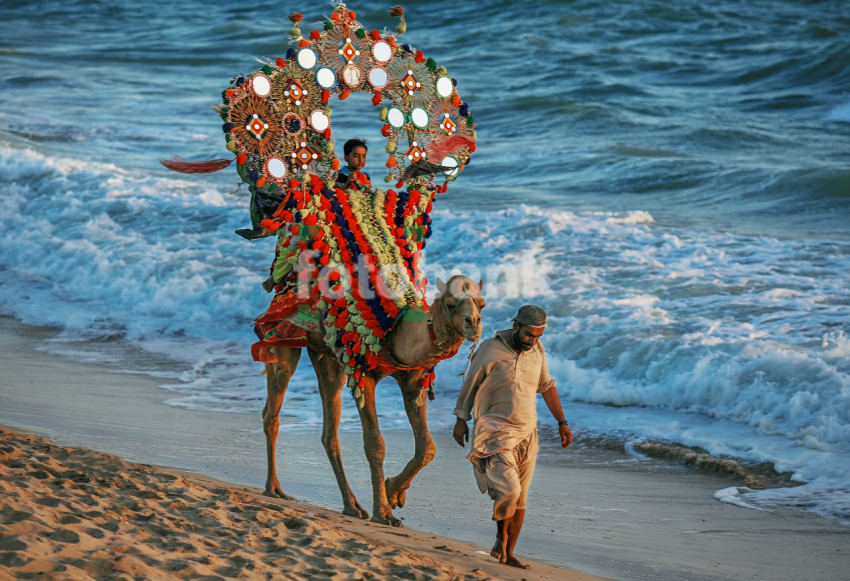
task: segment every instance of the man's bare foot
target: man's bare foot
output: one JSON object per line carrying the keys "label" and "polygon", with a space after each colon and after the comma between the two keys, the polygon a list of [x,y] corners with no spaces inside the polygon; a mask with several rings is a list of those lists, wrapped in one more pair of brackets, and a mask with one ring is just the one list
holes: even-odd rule
{"label": "man's bare foot", "polygon": [[496,542],[491,550],[490,556],[501,561],[502,551],[501,541],[497,538]]}
{"label": "man's bare foot", "polygon": [[514,567],[521,569],[530,569],[531,567],[530,565],[524,564],[519,561],[513,556],[509,556],[503,562],[508,565]]}

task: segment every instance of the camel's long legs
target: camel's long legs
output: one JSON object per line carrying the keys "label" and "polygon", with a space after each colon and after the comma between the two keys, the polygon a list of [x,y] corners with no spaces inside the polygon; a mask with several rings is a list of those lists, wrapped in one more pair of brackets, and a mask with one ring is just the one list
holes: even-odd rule
{"label": "camel's long legs", "polygon": [[401,526],[401,522],[393,516],[391,508],[388,502],[384,480],[383,464],[385,457],[385,443],[380,431],[375,401],[376,382],[374,378],[368,377],[362,388],[364,404],[359,410],[363,432],[364,450],[370,467],[373,496],[373,514],[371,521],[394,526]]}
{"label": "camel's long legs", "polygon": [[307,349],[317,376],[320,395],[322,399],[323,417],[322,442],[335,475],[343,500],[343,514],[363,519],[369,518],[368,512],[360,505],[348,482],[344,471],[341,454],[341,447],[338,434],[341,415],[342,399],[341,394],[345,383],[346,377],[341,367],[333,356],[320,354],[311,349]]}
{"label": "camel's long legs", "polygon": [[296,369],[301,353],[301,349],[279,348],[273,348],[272,351],[279,361],[275,363],[266,364],[267,386],[267,399],[262,414],[267,451],[267,477],[264,495],[290,499],[282,490],[276,471],[276,444],[279,428],[279,414],[290,380]]}
{"label": "camel's long legs", "polygon": [[430,434],[427,423],[427,398],[422,397],[421,405],[415,404],[420,395],[422,376],[425,370],[417,370],[408,372],[400,372],[392,376],[398,381],[404,400],[405,408],[415,439],[415,449],[414,456],[396,477],[387,479],[386,486],[388,501],[391,507],[403,507],[405,502],[405,494],[416,474],[425,466],[433,460],[436,452],[436,447]]}

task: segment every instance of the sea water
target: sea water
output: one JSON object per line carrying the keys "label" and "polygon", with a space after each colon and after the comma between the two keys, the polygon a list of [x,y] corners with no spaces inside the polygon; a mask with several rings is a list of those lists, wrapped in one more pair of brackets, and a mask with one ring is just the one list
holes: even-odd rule
{"label": "sea water", "polygon": [[[458,2],[406,2],[408,29],[402,39],[449,69],[478,126],[478,148],[468,168],[435,203],[424,268],[431,284],[461,272],[484,281],[484,336],[506,327],[519,305],[536,302],[550,313],[544,343],[571,424],[580,438],[614,437],[631,449],[646,439],[682,445],[789,473],[802,486],[754,491],[734,487],[717,493],[720,499],[752,507],[799,506],[850,524],[850,66],[850,16],[843,1],[601,1]],[[157,162],[174,154],[190,159],[229,157],[214,106],[233,76],[249,73],[288,50],[288,13],[302,11],[304,31],[320,26],[333,8],[328,2],[262,2],[225,6],[192,0],[141,3],[125,1],[0,2],[0,313],[63,331],[46,349],[129,371],[155,373],[169,391],[167,405],[229,413],[259,413],[266,395],[260,365],[251,360],[252,320],[271,298],[261,288],[273,254],[273,239],[246,242],[233,232],[248,225],[247,192],[232,169],[205,176],[172,174]],[[381,184],[384,156],[378,111],[363,94],[332,104],[335,137],[366,136],[370,144],[367,171]],[[314,378],[305,357],[283,404],[287,431],[315,430],[322,418]],[[429,420],[433,430],[449,430],[454,420],[451,413],[469,350],[467,345],[456,358],[439,365]],[[397,390],[389,382],[379,391],[382,426],[403,427],[407,423]],[[384,2],[349,2],[367,29],[395,29]],[[344,410],[343,429],[357,428],[353,402]],[[551,423],[541,405],[541,427]]]}

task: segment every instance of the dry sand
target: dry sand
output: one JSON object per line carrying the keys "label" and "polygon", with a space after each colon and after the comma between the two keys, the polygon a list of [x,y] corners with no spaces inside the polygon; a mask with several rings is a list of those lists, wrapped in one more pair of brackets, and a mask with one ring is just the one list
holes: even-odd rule
{"label": "dry sand", "polygon": [[[295,579],[469,579],[518,578],[476,554],[474,548],[462,542],[348,518],[325,509],[260,496],[258,490],[229,485],[198,475],[182,474],[128,462],[111,455],[56,445],[45,439],[0,429],[0,523],[0,577],[24,579]],[[524,579],[593,579],[538,564],[539,571],[521,573]]]}
{"label": "dry sand", "polygon": [[[421,472],[408,493],[406,506],[396,512],[406,526],[400,530],[342,516],[338,492],[317,434],[294,433],[295,425],[281,431],[279,451],[283,489],[303,502],[268,499],[259,493],[265,478],[264,446],[259,416],[183,410],[161,403],[170,396],[155,378],[114,372],[49,356],[33,349],[55,334],[53,330],[29,327],[0,316],[0,423],[15,429],[3,431],[0,512],[0,578],[40,578],[35,571],[57,571],[55,578],[242,578],[351,578],[406,578],[591,579],[685,579],[836,580],[846,578],[850,557],[850,529],[797,510],[756,511],[719,503],[712,498],[713,491],[736,484],[728,479],[655,463],[636,463],[619,454],[576,446],[564,453],[545,441],[532,488],[527,519],[516,553],[534,566],[525,572],[500,565],[487,556],[495,528],[489,517],[490,501],[476,491],[469,464],[449,433],[435,432],[438,458]],[[341,434],[349,479],[363,506],[370,508],[370,484],[358,432]],[[405,432],[387,432],[387,474],[398,471],[412,450],[412,438]],[[55,444],[20,432],[51,438]],[[70,446],[117,455],[120,459]]]}

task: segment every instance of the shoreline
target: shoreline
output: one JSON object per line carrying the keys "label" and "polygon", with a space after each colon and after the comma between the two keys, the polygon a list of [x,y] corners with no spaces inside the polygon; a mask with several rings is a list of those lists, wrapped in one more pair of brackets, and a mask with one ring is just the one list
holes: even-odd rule
{"label": "shoreline", "polygon": [[[732,479],[657,463],[638,465],[617,452],[594,449],[556,455],[542,448],[530,496],[528,514],[516,555],[534,564],[532,571],[519,571],[517,578],[533,579],[552,567],[556,578],[568,578],[569,570],[611,579],[841,579],[850,560],[850,531],[821,517],[792,510],[757,511],[714,501],[714,491],[736,484]],[[265,480],[265,450],[260,415],[193,411],[163,405],[169,394],[156,378],[104,370],[89,364],[72,362],[34,350],[38,343],[56,334],[55,330],[27,326],[6,316],[0,318],[0,424],[54,440],[58,444],[113,454],[127,461],[159,466],[225,482],[259,495]],[[388,530],[416,535],[437,535],[485,553],[464,556],[495,566],[497,578],[510,578],[516,572],[487,558],[496,527],[489,519],[490,499],[478,493],[465,452],[445,433],[434,433],[438,457],[418,475],[407,495],[407,506],[394,512],[406,528]],[[317,433],[294,433],[283,425],[278,442],[279,474],[285,491],[306,506],[342,517],[339,494]],[[348,478],[362,505],[371,510],[370,483],[359,432],[344,432],[340,435]],[[412,435],[403,431],[387,431],[386,474],[396,473],[412,451]]]}

